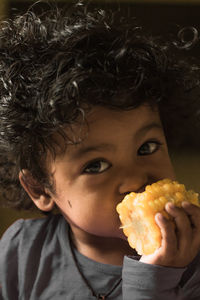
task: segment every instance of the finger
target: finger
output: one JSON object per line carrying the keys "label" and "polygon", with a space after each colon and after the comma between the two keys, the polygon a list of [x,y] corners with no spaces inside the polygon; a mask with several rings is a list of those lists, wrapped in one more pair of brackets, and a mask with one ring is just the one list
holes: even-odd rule
{"label": "finger", "polygon": [[200,208],[197,206],[190,203],[186,201],[185,200],[182,204],[182,206],[184,210],[190,218],[192,225],[197,228],[200,228]]}
{"label": "finger", "polygon": [[192,204],[188,202],[184,202],[183,201],[182,206],[189,217],[191,223],[193,234],[193,243],[195,247],[200,248],[200,208],[195,205]]}
{"label": "finger", "polygon": [[173,224],[168,220],[160,213],[157,213],[155,217],[156,222],[159,227],[160,227],[162,238],[161,243],[161,247],[163,250],[163,252],[168,253],[169,257],[170,255],[174,256],[176,252],[178,247],[177,240]]}
{"label": "finger", "polygon": [[187,249],[192,240],[192,229],[191,224],[187,215],[182,208],[176,207],[175,208],[174,204],[169,202],[169,203],[166,204],[165,208],[168,213],[174,218],[174,221],[176,226],[178,242],[178,248],[181,249]]}

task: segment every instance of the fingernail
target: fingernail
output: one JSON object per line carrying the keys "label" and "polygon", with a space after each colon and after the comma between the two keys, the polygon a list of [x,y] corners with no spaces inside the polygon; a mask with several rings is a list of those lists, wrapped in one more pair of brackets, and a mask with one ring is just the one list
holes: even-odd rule
{"label": "fingernail", "polygon": [[174,209],[175,207],[175,206],[172,202],[169,202],[165,204],[167,205],[169,209]]}
{"label": "fingernail", "polygon": [[183,201],[181,204],[183,208],[186,208],[191,206],[191,203],[187,201]]}
{"label": "fingernail", "polygon": [[162,214],[163,213],[157,213],[157,218],[162,221],[166,219],[165,218]]}

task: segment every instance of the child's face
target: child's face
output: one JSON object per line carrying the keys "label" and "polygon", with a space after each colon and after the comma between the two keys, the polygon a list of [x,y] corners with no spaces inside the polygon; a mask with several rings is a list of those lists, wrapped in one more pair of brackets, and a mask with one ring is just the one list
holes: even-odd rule
{"label": "child's face", "polygon": [[[146,185],[166,177],[174,179],[174,172],[168,154],[166,142],[158,112],[152,109],[148,106],[144,105],[136,109],[128,111],[115,111],[100,107],[96,107],[88,114],[87,119],[89,125],[88,134],[82,142],[76,145],[69,145],[64,155],[57,156],[56,160],[51,164],[51,171],[54,177],[56,190],[56,196],[52,196],[54,201],[60,209],[67,220],[74,226],[85,232],[99,236],[112,237],[123,237],[122,230],[119,229],[120,223],[118,215],[116,211],[116,206],[124,197],[129,191],[142,192]],[[80,134],[80,129],[78,125],[74,125],[72,129]],[[87,129],[85,126],[85,133]]]}

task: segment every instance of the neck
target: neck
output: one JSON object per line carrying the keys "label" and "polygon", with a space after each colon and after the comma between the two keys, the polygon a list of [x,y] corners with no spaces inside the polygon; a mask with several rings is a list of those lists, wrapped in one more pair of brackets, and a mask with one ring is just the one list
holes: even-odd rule
{"label": "neck", "polygon": [[70,233],[72,242],[75,247],[80,253],[89,258],[100,263],[116,265],[122,266],[124,257],[126,255],[136,255],[135,251],[129,246],[127,241],[120,238],[101,237],[89,234],[84,234],[77,228],[71,225],[71,231]]}

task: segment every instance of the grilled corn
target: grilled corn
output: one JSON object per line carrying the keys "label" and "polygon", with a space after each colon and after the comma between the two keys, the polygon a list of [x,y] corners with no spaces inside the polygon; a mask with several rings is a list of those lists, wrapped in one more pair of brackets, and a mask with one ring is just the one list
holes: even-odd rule
{"label": "grilled corn", "polygon": [[168,202],[172,202],[175,206],[180,207],[183,201],[187,201],[195,205],[200,206],[198,197],[198,193],[196,193],[191,190],[187,191],[184,185],[169,179],[164,179],[150,185],[146,186],[144,193],[136,193],[132,192],[124,197],[121,203],[118,204],[116,208],[120,218],[122,225],[121,227],[124,233],[128,238],[129,245],[137,251],[141,255],[145,255],[152,254],[161,244],[161,233],[159,228],[155,221],[155,214],[158,212],[162,213],[167,219],[172,220],[172,218],[165,210],[165,204]]}

